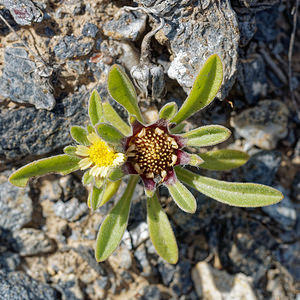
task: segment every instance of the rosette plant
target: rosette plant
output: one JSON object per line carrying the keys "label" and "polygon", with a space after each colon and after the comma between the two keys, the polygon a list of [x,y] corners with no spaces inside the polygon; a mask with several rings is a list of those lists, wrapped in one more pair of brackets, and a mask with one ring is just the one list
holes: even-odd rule
{"label": "rosette plant", "polygon": [[230,131],[225,127],[218,125],[203,126],[184,133],[183,121],[210,103],[217,93],[223,80],[223,65],[218,55],[211,55],[200,71],[187,98],[179,110],[174,102],[168,103],[159,111],[159,120],[147,125],[139,108],[136,92],[132,83],[121,67],[117,65],[112,66],[108,76],[107,86],[111,97],[125,108],[129,115],[128,123],[122,119],[108,102],[102,102],[98,93],[94,90],[89,101],[89,115],[91,124],[86,128],[75,126],[71,128],[71,134],[77,145],[67,146],[64,150],[65,154],[35,161],[14,172],[9,179],[12,184],[22,187],[26,185],[30,177],[39,176],[53,172],[67,174],[79,169],[84,170],[82,184],[91,186],[87,204],[94,210],[103,205],[115,195],[123,179],[127,180],[127,185],[121,197],[102,223],[96,241],[95,254],[97,261],[104,261],[118,247],[126,228],[129,216],[130,204],[135,187],[139,180],[143,182],[147,199],[147,220],[150,237],[157,252],[162,258],[171,263],[176,263],[178,259],[178,247],[168,218],[160,205],[157,186],[164,185],[179,208],[188,213],[194,213],[196,209],[196,199],[185,184],[220,202],[239,207],[256,207],[274,204],[280,201],[283,197],[281,193],[273,188],[258,184],[225,182],[205,177],[185,168],[189,165],[195,169],[228,170],[241,166],[248,161],[247,153],[235,150],[220,150],[197,154],[188,153],[186,148],[196,148],[215,145],[224,141],[230,136]]}

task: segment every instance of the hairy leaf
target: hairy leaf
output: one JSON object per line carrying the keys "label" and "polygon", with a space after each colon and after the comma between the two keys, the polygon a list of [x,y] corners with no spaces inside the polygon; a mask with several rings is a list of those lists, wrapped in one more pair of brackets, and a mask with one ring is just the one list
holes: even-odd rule
{"label": "hairy leaf", "polygon": [[172,118],[177,112],[178,108],[176,103],[175,102],[172,102],[165,104],[161,109],[159,113],[159,118],[162,119],[168,120]]}
{"label": "hairy leaf", "polygon": [[91,123],[93,126],[98,123],[101,122],[103,122],[103,114],[101,100],[100,96],[97,91],[98,90],[93,90],[89,100],[89,104],[88,111],[91,122]]}
{"label": "hairy leaf", "polygon": [[113,144],[121,144],[121,140],[125,137],[124,136],[121,132],[111,125],[110,124],[102,123],[96,126],[97,130],[98,133],[101,138],[108,143]]}
{"label": "hairy leaf", "polygon": [[78,126],[72,126],[70,132],[73,139],[80,144],[87,146],[91,144],[87,138],[87,136],[88,132],[82,127]]}

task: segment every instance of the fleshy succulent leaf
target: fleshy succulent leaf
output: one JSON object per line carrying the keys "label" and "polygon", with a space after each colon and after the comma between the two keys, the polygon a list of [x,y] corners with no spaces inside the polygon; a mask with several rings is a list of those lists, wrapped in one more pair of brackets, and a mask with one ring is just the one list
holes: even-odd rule
{"label": "fleshy succulent leaf", "polygon": [[121,144],[121,140],[125,137],[124,136],[121,132],[111,125],[110,124],[102,123],[98,125],[97,124],[96,128],[99,135],[103,140],[110,144]]}
{"label": "fleshy succulent leaf", "polygon": [[70,156],[66,154],[62,154],[64,155],[60,155],[38,160],[24,166],[16,171],[11,175],[9,179],[10,183],[20,187],[25,187],[28,181],[32,177],[41,176],[50,173],[58,173],[64,175],[68,174],[74,171],[79,169],[79,164],[80,158]]}
{"label": "fleshy succulent leaf", "polygon": [[180,123],[174,127],[170,129],[170,132],[173,134],[179,134],[185,131],[184,130],[184,129],[186,125],[186,123]]}
{"label": "fleshy succulent leaf", "polygon": [[109,175],[109,180],[113,181],[117,181],[124,177],[126,175],[123,171],[121,167],[117,167],[113,169]]}
{"label": "fleshy succulent leaf", "polygon": [[205,153],[198,154],[203,160],[204,162],[198,167],[205,169],[219,171],[231,170],[231,169],[239,167],[243,165],[247,162],[249,158],[248,154],[242,151],[235,150],[229,149],[220,149],[222,150],[210,151],[209,151]]}
{"label": "fleshy succulent leaf", "polygon": [[89,200],[91,208],[94,210],[95,210],[100,206],[104,192],[105,188],[103,185],[101,188],[97,188],[96,186],[93,186],[93,188],[90,194],[90,200]]}
{"label": "fleshy succulent leaf", "polygon": [[282,193],[271,187],[259,184],[247,183],[237,183],[221,181],[199,175],[189,171],[180,167],[175,167],[178,179],[195,189],[209,197],[216,200],[229,205],[241,207],[260,207],[275,204],[283,199]]}
{"label": "fleshy succulent leaf", "polygon": [[97,124],[98,123],[103,121],[103,112],[100,95],[98,94],[97,90],[93,90],[89,100],[89,104],[88,111],[91,123],[93,126]]}
{"label": "fleshy succulent leaf", "polygon": [[209,104],[213,100],[217,93],[222,83],[223,79],[223,65],[220,57],[216,54],[209,57],[202,68],[197,76],[189,95],[181,107],[178,112],[171,121],[177,123],[179,123],[186,119],[195,113]]}
{"label": "fleshy succulent leaf", "polygon": [[87,140],[87,136],[88,132],[82,127],[80,126],[72,126],[70,132],[73,139],[80,144],[87,146],[91,144],[90,143],[88,139]]}
{"label": "fleshy succulent leaf", "polygon": [[66,146],[63,150],[64,153],[71,156],[77,157],[76,153],[75,155],[76,149],[76,147],[74,146]]}
{"label": "fleshy succulent leaf", "polygon": [[119,181],[108,181],[103,195],[102,200],[99,206],[100,207],[107,203],[116,193],[118,190],[121,183],[121,180],[117,180]]}
{"label": "fleshy succulent leaf", "polygon": [[95,177],[94,180],[95,187],[97,187],[99,189],[104,185],[105,181],[105,179],[100,177]]}
{"label": "fleshy succulent leaf", "polygon": [[82,178],[82,181],[83,185],[87,185],[91,183],[93,181],[93,177],[90,173],[90,170],[87,170],[84,174]]}
{"label": "fleshy succulent leaf", "polygon": [[168,189],[170,194],[175,202],[179,207],[179,208],[188,213],[193,213],[197,210],[196,209],[197,206],[195,197],[192,194],[179,180],[176,180],[176,181],[170,184],[165,184]]}
{"label": "fleshy succulent leaf", "polygon": [[163,210],[160,204],[156,194],[151,198],[147,198],[147,220],[150,238],[157,252],[163,259],[172,264],[175,264],[178,260],[178,249],[175,237],[171,226],[167,216]]}
{"label": "fleshy succulent leaf", "polygon": [[170,119],[177,113],[178,109],[177,104],[175,102],[172,102],[165,104],[161,109],[159,113],[159,118],[162,119],[168,120]]}
{"label": "fleshy succulent leaf", "polygon": [[131,131],[131,129],[129,125],[124,121],[110,104],[111,103],[105,102],[102,105],[103,109],[103,113],[106,120],[107,121],[120,131],[120,132],[126,136],[130,135]]}
{"label": "fleshy succulent leaf", "polygon": [[138,106],[137,97],[135,89],[131,81],[121,67],[117,65],[113,65],[110,70],[107,83],[108,85],[108,90],[113,99],[123,106],[131,115],[135,115],[140,122],[144,121],[143,120],[140,110]]}
{"label": "fleshy succulent leaf", "polygon": [[128,183],[127,187],[122,196],[116,205],[112,209],[105,219],[101,226],[97,236],[95,255],[97,261],[104,261],[109,255],[113,253],[120,243],[128,223],[129,213],[131,200],[136,185],[139,178],[136,176],[132,175]]}
{"label": "fleshy succulent leaf", "polygon": [[183,134],[182,136],[187,139],[187,145],[189,146],[198,147],[202,147],[215,145],[220,143],[224,141],[230,137],[231,133],[229,129],[220,125],[209,125],[207,126],[203,126],[195,129]]}

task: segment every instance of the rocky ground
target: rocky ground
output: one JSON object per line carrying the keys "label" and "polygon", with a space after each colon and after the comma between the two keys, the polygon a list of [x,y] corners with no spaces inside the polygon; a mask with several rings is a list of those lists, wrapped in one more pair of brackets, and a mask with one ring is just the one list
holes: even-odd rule
{"label": "rocky ground", "polygon": [[[69,300],[92,299],[275,299],[300,299],[300,169],[299,115],[300,45],[300,32],[295,31],[292,61],[288,57],[294,24],[295,1],[283,0],[250,1],[246,0],[216,1],[207,0],[195,1],[136,1],[152,12],[126,10],[123,6],[138,6],[130,1],[88,1],[76,0],[60,1],[0,0],[0,13],[17,35],[0,19],[0,299],[65,299]],[[92,213],[86,205],[87,191],[81,184],[80,173],[65,176],[51,175],[31,181],[26,189],[15,188],[6,181],[14,169],[34,159],[60,153],[63,147],[72,142],[68,131],[71,124],[87,124],[86,106],[91,89],[97,88],[103,98],[110,100],[105,87],[105,81],[108,70],[113,63],[122,64],[128,72],[134,67],[141,67],[139,60],[142,38],[162,20],[166,23],[152,40],[150,56],[143,63],[152,69],[158,66],[158,77],[153,76],[147,86],[148,98],[140,92],[140,102],[144,112],[155,111],[168,101],[176,101],[180,106],[190,88],[199,67],[210,54],[218,53],[223,60],[225,80],[217,99],[204,111],[191,118],[188,124],[191,128],[205,124],[222,124],[233,130],[233,136],[223,147],[246,150],[252,157],[246,165],[231,172],[204,172],[211,177],[234,181],[255,182],[273,186],[281,190],[286,198],[279,204],[259,209],[232,208],[197,193],[198,209],[194,215],[183,213],[171,201],[165,189],[160,189],[161,199],[173,226],[180,250],[180,260],[175,266],[166,263],[156,255],[147,233],[145,199],[141,185],[135,192],[128,229],[118,250],[105,263],[95,263],[93,248],[98,228],[115,200]]]}

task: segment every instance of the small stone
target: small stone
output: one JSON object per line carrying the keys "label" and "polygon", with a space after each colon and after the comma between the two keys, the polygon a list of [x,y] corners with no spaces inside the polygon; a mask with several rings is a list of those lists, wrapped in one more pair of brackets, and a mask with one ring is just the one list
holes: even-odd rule
{"label": "small stone", "polygon": [[120,40],[124,40],[122,39],[133,41],[137,41],[145,30],[146,24],[147,15],[141,12],[137,11],[126,11],[122,10],[120,15],[117,16],[116,20],[109,21],[103,26],[103,30],[104,34],[115,39]]}
{"label": "small stone", "polygon": [[178,296],[184,295],[191,291],[193,285],[191,277],[191,266],[190,262],[181,260],[176,266],[176,270],[172,281],[170,284],[170,288],[171,287],[173,292]]}
{"label": "small stone", "polygon": [[83,36],[95,38],[97,34],[99,31],[98,27],[94,24],[90,23],[86,23],[83,28],[82,33]]}
{"label": "small stone", "polygon": [[66,276],[66,281],[61,282],[63,281],[60,280],[56,286],[56,290],[57,289],[62,293],[63,297],[62,299],[73,300],[80,300],[84,299],[84,296],[77,278],[76,278],[74,274],[69,275],[71,276]]}
{"label": "small stone", "polygon": [[8,181],[9,172],[0,173],[0,227],[13,231],[19,229],[23,226],[28,223],[32,220],[32,211],[33,213],[32,201],[29,195],[29,187],[22,189],[18,187],[14,186],[10,183]]}
{"label": "small stone", "polygon": [[265,64],[262,56],[256,54],[246,59],[241,59],[239,66],[237,79],[242,88],[244,97],[249,105],[253,105],[257,103],[259,99],[266,96],[267,92],[267,80],[266,75]]}
{"label": "small stone", "polygon": [[253,37],[255,33],[257,28],[256,25],[255,15],[251,14],[238,14],[237,17],[238,17],[238,21],[240,34],[240,39],[239,43],[241,47],[245,47]]}
{"label": "small stone", "polygon": [[135,259],[136,258],[138,268],[141,273],[141,275],[146,277],[151,275],[152,273],[152,269],[149,261],[147,255],[146,251],[145,246],[146,245],[142,244],[135,250],[134,255]]}
{"label": "small stone", "polygon": [[132,239],[132,243],[133,247],[137,247],[142,243],[149,238],[148,226],[146,222],[143,222],[138,225],[138,226],[133,229],[132,229],[129,231]]}
{"label": "small stone", "polygon": [[285,104],[278,100],[265,100],[259,102],[258,105],[253,108],[247,109],[243,111],[231,119],[231,125],[236,129],[237,133],[246,139],[248,143],[255,145],[263,149],[270,150],[276,148],[277,142],[288,134],[288,110]]}
{"label": "small stone", "polygon": [[14,19],[16,23],[23,26],[26,25],[31,25],[32,22],[41,22],[43,19],[43,13],[32,1],[28,0],[2,0],[0,3],[6,7],[10,12]]}
{"label": "small stone", "polygon": [[69,58],[72,58],[85,56],[89,54],[93,48],[94,42],[83,42],[81,38],[78,38],[72,35],[70,36],[66,36],[60,39],[60,40],[54,47],[54,55],[60,59],[65,60]]}
{"label": "small stone", "polygon": [[62,198],[62,189],[57,180],[49,181],[51,180],[43,180],[40,189],[40,195],[39,197],[40,201],[50,200],[51,201],[56,201]]}
{"label": "small stone", "polygon": [[164,284],[164,285],[169,286],[169,285],[172,281],[175,273],[176,271],[176,269],[174,265],[167,263],[166,263],[163,261],[158,264],[158,270],[161,276],[162,280]]}
{"label": "small stone", "polygon": [[0,269],[8,272],[13,271],[15,271],[21,263],[21,261],[20,256],[16,253],[14,253],[9,251],[7,252],[1,253],[0,258]]}
{"label": "small stone", "polygon": [[221,271],[212,267],[208,263],[204,262],[198,262],[192,271],[192,277],[193,281],[197,294],[201,299],[228,300],[236,299],[253,300],[257,299],[255,295],[254,291],[251,285],[251,279],[243,274],[239,273],[235,275],[230,275],[225,271]]}
{"label": "small stone", "polygon": [[122,267],[120,268],[127,270],[128,270],[131,268],[132,264],[132,257],[130,252],[129,249],[124,246],[120,246],[108,259],[110,264],[116,268]]}
{"label": "small stone", "polygon": [[55,245],[53,241],[46,236],[45,233],[39,230],[31,228],[24,228],[13,232],[13,236],[14,242],[13,240],[12,246],[13,250],[17,252],[22,256],[28,256],[32,255],[43,254],[51,252],[55,249]]}
{"label": "small stone", "polygon": [[0,270],[0,299],[13,299],[18,300],[16,299],[29,300],[36,299],[51,300],[60,298],[57,291],[48,285],[42,283],[33,279],[22,272],[12,272],[6,273]]}
{"label": "small stone", "polygon": [[70,174],[71,175],[64,176],[59,179],[59,184],[63,191],[63,198],[64,202],[74,197],[86,203],[87,195],[88,197],[87,192],[80,181]]}
{"label": "small stone", "polygon": [[55,215],[71,222],[79,220],[84,215],[88,214],[89,209],[86,203],[80,203],[77,198],[73,198],[68,201],[64,202],[60,200],[53,204],[53,208]]}
{"label": "small stone", "polygon": [[56,103],[53,93],[53,88],[51,82],[51,71],[46,69],[45,66],[43,72],[38,67],[36,62],[28,57],[28,53],[25,49],[21,48],[6,47],[4,54],[4,67],[2,75],[0,78],[0,95],[13,101],[20,103],[26,103],[33,104],[38,109],[43,109],[52,110]]}
{"label": "small stone", "polygon": [[268,151],[262,150],[250,157],[249,161],[244,165],[242,167],[244,179],[248,182],[252,182],[269,185],[272,185],[274,179],[281,162],[281,153],[278,151]]}
{"label": "small stone", "polygon": [[276,186],[276,188],[282,192],[284,196],[283,200],[276,204],[264,207],[262,207],[262,210],[266,213],[280,225],[285,229],[288,230],[292,229],[295,226],[297,218],[297,212],[294,205],[288,196],[288,192],[283,188],[280,186]]}
{"label": "small stone", "polygon": [[138,292],[141,295],[139,299],[142,300],[160,300],[161,298],[161,294],[159,288],[153,285],[149,285],[147,286],[146,286]]}

